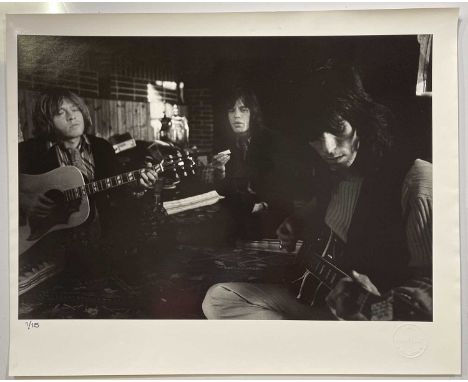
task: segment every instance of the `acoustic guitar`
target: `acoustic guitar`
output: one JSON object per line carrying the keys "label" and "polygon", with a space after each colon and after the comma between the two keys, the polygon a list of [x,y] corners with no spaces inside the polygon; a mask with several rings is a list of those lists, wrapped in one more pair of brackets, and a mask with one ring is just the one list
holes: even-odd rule
{"label": "acoustic guitar", "polygon": [[[73,166],[64,166],[43,174],[35,175],[19,174],[19,197],[32,197],[43,194],[53,200],[55,204],[51,212],[47,217],[35,218],[24,216],[20,217],[19,228],[19,254],[22,254],[50,232],[75,227],[85,222],[89,216],[90,212],[89,196],[134,182],[140,178],[142,172],[148,169],[144,168],[86,183],[79,169]],[[171,156],[152,167],[157,174],[172,172],[176,177],[187,176],[194,173],[194,161],[188,154],[180,154],[176,156]]]}

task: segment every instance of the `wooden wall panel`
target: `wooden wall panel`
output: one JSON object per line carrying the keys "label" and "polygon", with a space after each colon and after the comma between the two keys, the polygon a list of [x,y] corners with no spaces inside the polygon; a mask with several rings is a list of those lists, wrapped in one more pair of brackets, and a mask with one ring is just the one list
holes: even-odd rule
{"label": "wooden wall panel", "polygon": [[[135,139],[142,140],[153,140],[153,130],[150,124],[149,106],[146,102],[125,101],[91,98],[84,98],[90,112],[91,118],[93,122],[93,127],[90,132],[100,137],[107,139],[116,134],[122,134],[128,131]],[[24,139],[28,139],[32,137],[33,125],[32,115],[38,92],[29,90],[20,89],[18,96],[19,118],[19,128]]]}
{"label": "wooden wall panel", "polygon": [[19,136],[26,140],[32,137],[34,126],[33,120],[32,118],[35,105],[35,100],[38,93],[33,91],[19,91],[18,96],[18,106],[19,116],[18,114],[19,124],[18,128],[19,130]]}

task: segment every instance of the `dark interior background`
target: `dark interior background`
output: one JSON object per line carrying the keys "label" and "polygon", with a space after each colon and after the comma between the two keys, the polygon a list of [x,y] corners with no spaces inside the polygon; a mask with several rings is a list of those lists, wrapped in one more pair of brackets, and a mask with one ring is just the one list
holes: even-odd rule
{"label": "dark interior background", "polygon": [[[282,132],[280,168],[276,169],[284,194],[292,201],[307,201],[315,185],[310,171],[313,165],[307,143],[295,139],[294,128],[308,104],[306,99],[300,99],[298,89],[307,76],[332,58],[337,62],[353,64],[359,69],[366,89],[375,100],[390,107],[394,112],[400,132],[405,134],[416,156],[431,160],[432,106],[431,97],[416,97],[416,87],[420,47],[416,36],[284,37],[176,37],[74,37],[22,35],[18,37],[18,73],[19,139],[30,138],[33,127],[32,110],[39,91],[50,86],[69,87],[83,97],[89,108],[94,125],[94,133],[107,139],[116,134],[128,133],[144,143],[154,138],[146,84],[164,80],[184,85],[184,98],[176,90],[165,100],[183,104],[190,128],[190,145],[196,145],[201,153],[209,155],[224,141],[226,111],[219,108],[228,89],[235,83],[247,84],[256,92],[262,109],[266,126]],[[218,282],[247,280],[278,280],[283,271],[286,257],[279,252],[268,258],[251,254],[251,249],[220,252],[201,248],[207,244],[225,245],[227,229],[219,209],[220,202],[202,211],[197,209],[174,215],[172,222],[152,207],[160,200],[158,196],[150,200],[144,198],[121,209],[126,219],[114,219],[117,224],[124,222],[125,229],[112,236],[114,244],[107,251],[120,281],[91,282],[85,290],[80,285],[72,290],[56,288],[44,293],[39,288],[28,298],[33,302],[41,302],[43,311],[36,312],[26,303],[24,318],[174,318],[202,318],[201,303],[208,287]],[[35,268],[35,263],[26,261],[23,254],[24,268],[19,267],[22,275]],[[107,289],[120,291],[116,296],[100,292]],[[124,91],[115,90],[119,81],[125,84]],[[86,306],[99,306],[95,309],[84,311]],[[174,243],[183,248],[176,251]]]}
{"label": "dark interior background", "polygon": [[[224,116],[219,109],[219,104],[228,87],[233,83],[240,81],[247,84],[256,91],[262,108],[266,125],[274,129],[281,129],[287,134],[294,119],[294,83],[301,80],[307,72],[321,66],[330,58],[356,65],[360,70],[365,87],[375,100],[389,106],[393,111],[402,130],[407,133],[418,156],[431,160],[431,116],[432,106],[430,97],[417,97],[415,93],[419,54],[419,46],[416,35],[402,36],[299,37],[117,37],[68,37],[46,36],[20,36],[18,41],[19,79],[40,71],[47,71],[66,78],[67,73],[79,70],[90,70],[98,73],[99,89],[98,98],[110,98],[106,78],[113,74],[147,78],[152,80],[183,81],[186,89],[210,88],[213,107],[213,148],[223,137],[223,125]],[[195,123],[193,129],[204,128]],[[19,87],[27,87],[23,81]]]}

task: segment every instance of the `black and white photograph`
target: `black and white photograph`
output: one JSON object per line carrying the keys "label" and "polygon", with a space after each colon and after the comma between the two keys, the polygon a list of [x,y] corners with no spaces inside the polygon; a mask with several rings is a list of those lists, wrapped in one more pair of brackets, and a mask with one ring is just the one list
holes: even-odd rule
{"label": "black and white photograph", "polygon": [[206,375],[455,375],[461,371],[461,332],[459,179],[458,118],[457,9],[362,10],[358,11],[187,13],[8,15],[6,54],[10,301],[10,374],[15,376]]}
{"label": "black and white photograph", "polygon": [[432,35],[328,36],[171,37],[71,36],[20,35],[17,40],[19,225],[18,230],[18,319],[137,319],[336,320],[433,321],[432,284],[433,265],[432,200]]}

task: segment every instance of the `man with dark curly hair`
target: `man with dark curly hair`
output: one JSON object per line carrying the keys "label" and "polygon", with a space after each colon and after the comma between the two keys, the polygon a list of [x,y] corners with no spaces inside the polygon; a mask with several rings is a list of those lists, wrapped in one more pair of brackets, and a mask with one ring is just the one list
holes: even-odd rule
{"label": "man with dark curly hair", "polygon": [[371,320],[432,320],[432,164],[417,158],[394,138],[392,114],[386,107],[375,102],[365,90],[355,69],[326,67],[316,72],[310,82],[304,81],[303,93],[298,89],[297,106],[299,117],[296,126],[300,138],[309,144],[315,161],[315,186],[312,200],[308,207],[285,220],[277,230],[281,246],[288,250],[295,250],[297,239],[304,239],[305,243],[299,254],[299,262],[303,269],[291,287],[281,284],[227,283],[214,285],[208,291],[203,304],[203,311],[208,319],[322,319]]}

